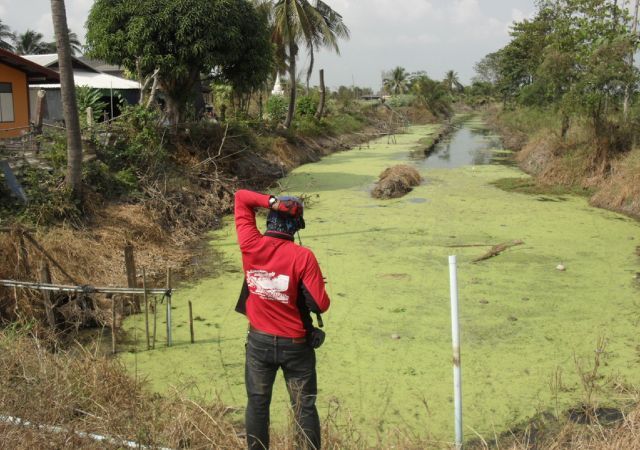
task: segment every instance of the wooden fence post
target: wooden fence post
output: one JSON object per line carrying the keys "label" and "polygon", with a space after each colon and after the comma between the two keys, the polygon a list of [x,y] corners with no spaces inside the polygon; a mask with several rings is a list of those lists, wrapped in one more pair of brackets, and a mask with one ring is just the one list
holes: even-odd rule
{"label": "wooden fence post", "polygon": [[144,292],[143,296],[145,316],[145,326],[146,338],[147,350],[151,349],[150,341],[149,318],[149,312],[146,282],[146,273],[144,267],[142,270],[143,286]]}
{"label": "wooden fence post", "polygon": [[[36,99],[35,118],[34,129],[36,136],[42,133],[43,122],[45,106],[46,96],[46,92],[44,89],[40,89],[37,93]],[[39,147],[37,147],[37,151],[39,151]]]}
{"label": "wooden fence post", "polygon": [[189,317],[190,335],[192,345],[195,342],[194,333],[193,312],[192,309],[192,303],[189,299],[188,303],[189,311]]}
{"label": "wooden fence post", "polygon": [[[56,325],[55,321],[55,317],[53,311],[53,307],[51,299],[51,295],[52,295],[50,291],[43,290],[42,293],[46,316],[48,324],[51,329],[55,329]],[[42,283],[51,284],[52,280],[50,271],[48,263],[45,261],[42,265],[40,271],[40,280]]]}
{"label": "wooden fence post", "polygon": [[172,314],[171,307],[171,288],[172,284],[171,275],[171,270],[170,266],[167,270],[167,275],[166,286],[167,292],[166,301],[167,299],[166,306],[166,319],[167,341],[167,346],[172,346],[172,337],[171,314]]}
{"label": "wooden fence post", "polygon": [[[134,254],[134,246],[130,243],[128,241],[124,248],[125,267],[127,278],[127,283],[129,288],[133,288],[137,287],[136,276],[136,270]],[[134,311],[139,313],[140,309],[139,300],[136,296],[133,296]]]}

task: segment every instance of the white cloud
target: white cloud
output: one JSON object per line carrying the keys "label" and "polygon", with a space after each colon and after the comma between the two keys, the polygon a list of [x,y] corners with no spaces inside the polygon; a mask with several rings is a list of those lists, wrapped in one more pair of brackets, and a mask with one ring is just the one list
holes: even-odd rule
{"label": "white cloud", "polygon": [[426,33],[416,35],[412,35],[402,34],[397,36],[395,40],[397,44],[410,46],[417,45],[423,45],[432,44],[440,42],[440,39],[436,36],[431,35]]}
{"label": "white cloud", "polygon": [[450,10],[450,19],[453,24],[467,24],[475,21],[482,16],[482,14],[478,0],[456,0],[452,2]]}
{"label": "white cloud", "polygon": [[399,1],[389,0],[373,0],[367,5],[361,5],[367,12],[372,11],[385,22],[377,24],[381,26],[390,25],[399,22],[410,22],[428,19],[429,13],[433,11],[433,6],[429,0],[403,0]]}

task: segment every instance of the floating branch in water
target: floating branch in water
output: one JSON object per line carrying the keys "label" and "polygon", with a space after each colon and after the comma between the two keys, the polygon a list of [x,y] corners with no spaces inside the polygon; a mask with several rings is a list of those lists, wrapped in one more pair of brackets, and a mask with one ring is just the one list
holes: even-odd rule
{"label": "floating branch in water", "polygon": [[507,249],[511,247],[524,244],[524,241],[520,240],[515,240],[513,241],[499,244],[492,247],[488,252],[481,256],[473,260],[473,262],[479,262],[493,257],[498,255]]}

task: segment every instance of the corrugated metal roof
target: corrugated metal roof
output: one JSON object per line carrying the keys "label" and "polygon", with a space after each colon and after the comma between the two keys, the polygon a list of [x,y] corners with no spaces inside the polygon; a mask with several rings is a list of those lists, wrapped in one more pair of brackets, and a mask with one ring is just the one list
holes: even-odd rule
{"label": "corrugated metal roof", "polygon": [[[58,53],[53,53],[51,54],[23,55],[23,58],[45,67],[53,68],[57,69],[58,61]],[[98,70],[77,58],[72,56],[72,65],[75,70],[83,70],[99,72]]]}
{"label": "corrugated metal roof", "polygon": [[32,82],[59,82],[59,77],[58,73],[22,57],[12,52],[0,48],[0,62],[16,68],[26,73],[29,81]]}
{"label": "corrugated metal roof", "polygon": [[[130,90],[139,90],[141,86],[138,82],[129,80],[104,73],[97,73],[81,71],[74,71],[74,81],[76,86],[88,86],[92,88],[99,89]],[[59,84],[42,85],[34,84],[29,87],[56,88],[60,88]]]}

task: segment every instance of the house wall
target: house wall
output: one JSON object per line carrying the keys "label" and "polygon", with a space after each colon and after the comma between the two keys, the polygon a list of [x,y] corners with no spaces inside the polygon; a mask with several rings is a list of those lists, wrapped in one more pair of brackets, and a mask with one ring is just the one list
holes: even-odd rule
{"label": "house wall", "polygon": [[27,78],[25,73],[4,64],[0,62],[0,83],[7,83],[11,84],[12,97],[13,103],[13,121],[0,121],[0,139],[20,136],[22,134],[29,131],[29,103]]}

